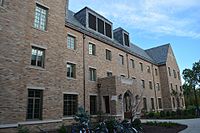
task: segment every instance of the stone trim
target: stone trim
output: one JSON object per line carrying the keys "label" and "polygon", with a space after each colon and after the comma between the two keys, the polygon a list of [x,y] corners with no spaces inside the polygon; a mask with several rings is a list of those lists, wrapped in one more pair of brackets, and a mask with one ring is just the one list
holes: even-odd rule
{"label": "stone trim", "polygon": [[27,85],[27,87],[25,88],[30,89],[43,90],[45,90],[45,87],[39,87],[33,86],[29,85],[31,86]]}
{"label": "stone trim", "polygon": [[36,47],[46,50],[48,48],[46,46],[42,46],[37,44],[31,43],[30,44],[30,45]]}
{"label": "stone trim", "polygon": [[94,93],[89,93],[89,96],[98,96],[98,94]]}
{"label": "stone trim", "polygon": [[35,3],[40,5],[48,9],[49,10],[51,8],[42,3],[37,0],[35,2]]}
{"label": "stone trim", "polygon": [[79,93],[75,92],[63,92],[63,94],[70,94],[79,95]]}

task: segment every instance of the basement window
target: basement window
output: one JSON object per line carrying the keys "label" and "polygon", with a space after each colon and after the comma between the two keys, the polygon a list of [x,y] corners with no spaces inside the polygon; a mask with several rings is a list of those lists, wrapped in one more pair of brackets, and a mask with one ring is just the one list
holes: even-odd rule
{"label": "basement window", "polygon": [[92,30],[96,30],[96,17],[93,15],[89,13],[89,21],[88,19],[89,23],[89,28],[94,29]]}

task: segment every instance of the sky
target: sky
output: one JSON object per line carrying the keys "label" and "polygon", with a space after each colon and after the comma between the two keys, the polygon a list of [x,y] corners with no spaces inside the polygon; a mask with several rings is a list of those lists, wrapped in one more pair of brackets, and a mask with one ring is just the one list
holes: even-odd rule
{"label": "sky", "polygon": [[69,0],[69,9],[75,12],[79,11],[86,6],[92,9],[103,16],[109,20],[113,23],[113,29],[120,27],[124,29],[129,32],[130,40],[131,42],[144,49],[146,49],[165,44],[170,43],[172,47],[178,63],[180,68],[181,73],[186,68],[192,68],[192,64],[200,59],[200,0]]}

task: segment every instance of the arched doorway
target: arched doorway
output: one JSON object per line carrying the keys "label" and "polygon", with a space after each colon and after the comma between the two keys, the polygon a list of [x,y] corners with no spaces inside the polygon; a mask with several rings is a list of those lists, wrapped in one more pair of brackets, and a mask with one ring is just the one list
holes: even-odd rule
{"label": "arched doorway", "polygon": [[123,100],[123,104],[124,118],[129,118],[127,119],[131,118],[132,109],[133,99],[133,95],[132,94],[129,90],[125,92],[124,95]]}

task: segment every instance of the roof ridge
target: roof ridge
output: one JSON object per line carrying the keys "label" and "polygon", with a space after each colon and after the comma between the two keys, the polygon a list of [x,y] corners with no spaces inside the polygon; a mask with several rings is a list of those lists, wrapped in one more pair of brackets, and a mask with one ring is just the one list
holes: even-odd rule
{"label": "roof ridge", "polygon": [[172,44],[168,43],[166,44],[165,44],[154,47],[144,50],[147,51],[159,48],[167,46],[170,46]]}

